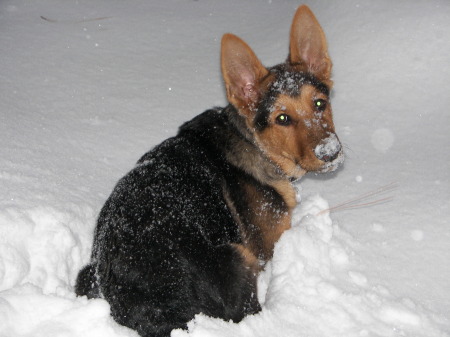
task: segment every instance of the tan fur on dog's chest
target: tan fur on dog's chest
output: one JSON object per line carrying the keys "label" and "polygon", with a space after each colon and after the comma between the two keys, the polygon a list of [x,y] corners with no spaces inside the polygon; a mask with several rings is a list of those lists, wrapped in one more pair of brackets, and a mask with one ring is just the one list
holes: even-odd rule
{"label": "tan fur on dog's chest", "polygon": [[[284,231],[290,228],[291,220],[292,210],[295,205],[295,193],[294,189],[290,183],[284,180],[274,187],[262,185],[253,181],[240,181],[238,184],[238,191],[229,192],[225,195],[229,207],[236,221],[239,225],[242,239],[242,245],[247,251],[252,253],[257,258],[263,261],[267,261],[272,257],[274,246]],[[239,194],[239,200],[236,200],[236,194]]]}

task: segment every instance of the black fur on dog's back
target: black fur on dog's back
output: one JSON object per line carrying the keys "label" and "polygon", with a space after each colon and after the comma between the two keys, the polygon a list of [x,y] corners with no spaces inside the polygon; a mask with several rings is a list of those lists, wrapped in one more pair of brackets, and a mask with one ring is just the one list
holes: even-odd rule
{"label": "black fur on dog's back", "polygon": [[242,243],[239,229],[223,198],[223,189],[226,181],[253,180],[250,176],[228,163],[224,156],[223,148],[229,145],[223,137],[232,131],[225,112],[210,109],[183,126],[178,136],[167,140],[140,159],[136,167],[119,182],[100,213],[93,251],[93,263],[81,272],[78,279],[77,294],[94,297],[100,294],[111,303],[112,316],[120,323],[136,330],[143,336],[168,336],[172,328],[185,328],[187,322],[200,312],[210,316],[239,321],[246,315],[259,311],[260,307],[256,297],[255,278],[252,271],[246,267],[242,255],[229,243]]}

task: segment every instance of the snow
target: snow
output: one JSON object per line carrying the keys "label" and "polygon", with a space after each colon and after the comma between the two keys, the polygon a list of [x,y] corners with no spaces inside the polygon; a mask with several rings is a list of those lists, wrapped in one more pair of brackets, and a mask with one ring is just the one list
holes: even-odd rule
{"label": "snow", "polygon": [[382,153],[384,153],[388,151],[394,144],[395,139],[394,135],[391,130],[390,130],[386,128],[381,128],[374,131],[371,136],[371,140],[373,148]]}
{"label": "snow", "polygon": [[[176,132],[177,127],[205,109],[226,103],[219,70],[220,37],[226,32],[236,33],[250,45],[264,64],[271,66],[286,59],[289,26],[298,2],[290,1],[136,1],[105,0],[66,2],[51,0],[7,0],[0,3],[0,50],[2,65],[0,72],[0,232],[0,336],[138,336],[135,332],[116,324],[110,316],[107,302],[74,297],[73,288],[77,271],[88,262],[96,216],[117,180],[127,172],[144,152]],[[307,175],[298,186],[302,203],[295,211],[293,226],[277,243],[274,257],[259,278],[259,297],[264,306],[261,313],[236,324],[199,315],[189,324],[190,331],[173,331],[172,336],[450,336],[450,159],[449,68],[450,4],[447,0],[387,1],[305,1],[316,14],[325,31],[334,65],[332,103],[337,135],[343,143],[347,158],[342,170],[326,175]],[[392,183],[398,187],[372,199],[394,197],[375,206],[327,212],[327,209]]]}

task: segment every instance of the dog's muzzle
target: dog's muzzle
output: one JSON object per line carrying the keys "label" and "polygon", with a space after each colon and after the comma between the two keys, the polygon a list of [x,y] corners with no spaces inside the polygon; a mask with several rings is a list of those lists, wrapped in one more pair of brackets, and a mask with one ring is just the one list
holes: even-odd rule
{"label": "dog's muzzle", "polygon": [[324,139],[315,147],[314,152],[317,158],[325,162],[325,165],[321,168],[320,172],[327,172],[336,170],[344,161],[344,157],[343,153],[342,146],[338,138],[335,133],[331,133],[328,137]]}

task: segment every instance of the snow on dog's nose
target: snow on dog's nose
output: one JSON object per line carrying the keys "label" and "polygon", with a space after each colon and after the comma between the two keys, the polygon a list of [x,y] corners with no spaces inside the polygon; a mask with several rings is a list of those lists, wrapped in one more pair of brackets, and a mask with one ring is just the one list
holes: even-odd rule
{"label": "snow on dog's nose", "polygon": [[317,158],[327,163],[322,167],[326,171],[333,171],[342,163],[344,158],[340,141],[334,133],[330,133],[328,137],[324,139],[315,147],[314,152]]}

